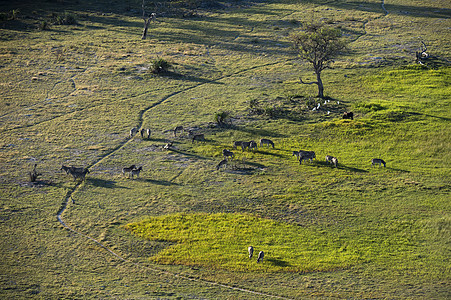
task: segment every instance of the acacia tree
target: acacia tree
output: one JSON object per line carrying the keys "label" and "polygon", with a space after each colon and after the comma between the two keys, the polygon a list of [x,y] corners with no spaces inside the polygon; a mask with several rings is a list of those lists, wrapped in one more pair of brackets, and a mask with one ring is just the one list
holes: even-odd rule
{"label": "acacia tree", "polygon": [[340,30],[323,24],[305,24],[300,32],[292,35],[291,38],[298,53],[299,57],[311,63],[316,76],[317,80],[313,82],[303,82],[301,77],[300,82],[303,84],[316,84],[318,87],[318,98],[324,98],[324,87],[321,78],[321,72],[328,67],[333,58],[346,48],[346,42],[341,39],[342,34]]}

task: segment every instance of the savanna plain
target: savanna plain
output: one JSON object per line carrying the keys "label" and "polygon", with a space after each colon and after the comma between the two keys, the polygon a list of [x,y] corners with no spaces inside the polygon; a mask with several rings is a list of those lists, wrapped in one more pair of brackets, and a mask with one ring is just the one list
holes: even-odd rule
{"label": "savanna plain", "polygon": [[[0,298],[5,299],[271,299],[451,299],[451,235],[450,192],[451,2],[443,0],[281,1],[144,1],[146,17],[153,11],[157,17],[149,23],[147,38],[143,39],[142,1],[0,1]],[[309,63],[300,59],[289,38],[307,22],[319,22],[339,29],[348,45],[322,74],[326,98],[316,98],[317,86],[299,83],[316,80]],[[232,149],[232,141],[258,141],[262,138],[271,139],[276,147],[259,146],[255,151]],[[85,180],[75,180],[61,169],[62,165],[89,168]],[[314,151],[317,159],[300,164],[291,153],[300,149]],[[173,136],[176,125],[205,136],[205,141],[192,141],[186,131]],[[139,177],[128,178],[120,170],[131,165],[143,166]],[[217,169],[224,148],[235,152],[227,167]],[[152,130],[150,137],[128,136],[132,127]],[[415,53],[426,48],[429,56],[422,64],[415,63]],[[166,62],[167,72],[155,72],[155,62]],[[326,154],[339,158],[337,168],[325,161]],[[35,164],[39,177],[30,183],[29,174]],[[387,166],[371,165],[372,158],[383,158]],[[354,112],[354,120],[341,119],[344,112]],[[249,260],[247,247],[253,245],[255,255]],[[257,252],[265,251],[263,262],[257,263]]]}

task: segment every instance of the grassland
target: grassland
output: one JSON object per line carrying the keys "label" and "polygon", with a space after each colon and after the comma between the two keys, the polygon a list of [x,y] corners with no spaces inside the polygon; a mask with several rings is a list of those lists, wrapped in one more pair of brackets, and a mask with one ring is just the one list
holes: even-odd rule
{"label": "grassland", "polygon": [[[2,76],[0,80],[0,205],[1,249],[0,296],[5,299],[41,298],[46,299],[107,298],[127,299],[156,298],[262,299],[274,296],[295,299],[313,298],[400,299],[450,299],[450,141],[450,8],[448,1],[385,1],[384,12],[380,1],[304,1],[234,2],[197,10],[161,7],[162,13],[150,27],[148,40],[141,40],[142,21],[139,1],[89,3],[45,2],[1,5],[0,53]],[[315,76],[290,47],[288,36],[301,22],[319,19],[342,29],[350,51],[336,59],[333,68],[324,72],[325,91],[331,102],[314,99],[315,87],[299,84],[299,76],[307,81]],[[273,139],[276,148],[260,147],[256,153],[237,151],[234,165],[225,170],[215,170],[225,148],[230,149],[233,140],[257,140],[262,137]],[[75,182],[60,170],[62,164],[90,167],[91,172],[84,183]],[[171,131],[178,124],[205,134],[207,142],[193,143],[184,135],[174,138]],[[432,57],[429,69],[411,66],[423,39]],[[148,71],[152,61],[161,57],[174,65],[169,74],[157,76]],[[300,165],[291,154],[298,149],[315,150],[317,161]],[[133,164],[144,166],[140,179],[132,180],[122,177],[121,168]],[[128,131],[134,126],[152,129],[151,139],[128,138]],[[247,258],[247,246],[267,252],[263,265]],[[232,126],[216,126],[214,113],[228,111],[232,118]],[[57,15],[73,14],[77,24],[59,25],[51,23]],[[41,175],[35,185],[28,182],[27,173],[36,162]],[[340,165],[336,169],[322,161],[326,153],[338,157]],[[371,167],[370,159],[381,156],[388,167]],[[341,120],[342,111],[354,111],[355,120]],[[38,30],[44,20],[49,22],[49,30]],[[173,141],[173,151],[162,149],[168,141]],[[57,219],[57,213],[71,230],[66,229]],[[261,115],[250,108],[256,102]],[[322,109],[311,111],[319,102]]]}

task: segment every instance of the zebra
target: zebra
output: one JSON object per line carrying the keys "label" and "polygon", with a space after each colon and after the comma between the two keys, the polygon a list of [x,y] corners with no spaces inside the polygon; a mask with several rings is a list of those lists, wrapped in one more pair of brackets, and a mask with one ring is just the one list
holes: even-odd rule
{"label": "zebra", "polygon": [[82,171],[80,171],[80,168],[69,168],[69,173],[73,176],[74,180],[74,182],[77,178],[81,178],[83,182],[87,173],[90,173],[88,168],[82,168]]}
{"label": "zebra", "polygon": [[217,166],[216,167],[217,170],[219,170],[223,165],[226,169],[227,165],[228,162],[226,158],[222,160],[221,160]]}
{"label": "zebra", "polygon": [[134,134],[136,134],[138,132],[138,128],[134,127],[130,130],[130,138],[132,138]]}
{"label": "zebra", "polygon": [[147,139],[150,139],[151,131],[151,129],[146,129],[147,137]]}
{"label": "zebra", "polygon": [[238,146],[241,147],[243,142],[241,141],[234,141],[233,144],[233,148],[236,149],[237,149]]}
{"label": "zebra", "polygon": [[144,135],[146,130],[145,130],[143,127],[140,131],[141,138],[144,139]]}
{"label": "zebra", "polygon": [[129,178],[130,178],[132,170],[136,168],[136,166],[134,165],[129,166],[131,167],[125,167],[122,169],[122,173],[125,177],[125,173],[128,173],[129,174]]}
{"label": "zebra", "polygon": [[372,162],[372,166],[376,165],[374,164],[378,164],[380,167],[382,163],[384,166],[385,168],[386,166],[386,162],[382,159],[375,158],[370,162]]}
{"label": "zebra", "polygon": [[325,158],[326,162],[327,162],[331,163],[332,161],[333,156],[328,155],[327,154]]}
{"label": "zebra", "polygon": [[230,157],[232,160],[234,156],[234,153],[233,152],[226,149],[223,149],[222,153],[223,153],[224,158]]}
{"label": "zebra", "polygon": [[248,142],[250,143],[249,148],[249,150],[251,150],[255,152],[256,149],[257,151],[257,142],[256,142],[252,140],[253,141]]}
{"label": "zebra", "polygon": [[254,250],[253,246],[249,246],[248,249],[249,259],[251,259],[253,255]]}
{"label": "zebra", "polygon": [[132,169],[130,175],[131,173],[131,179],[133,179],[133,176],[136,175],[138,179],[139,177],[139,175],[142,170],[143,170],[141,165],[139,168]]}
{"label": "zebra", "polygon": [[184,132],[182,131],[184,130],[183,126],[176,126],[174,130],[173,131],[173,132],[175,138],[178,131]]}
{"label": "zebra", "polygon": [[258,264],[260,261],[263,262],[264,254],[263,250],[262,252],[261,250],[258,255],[257,262]]}
{"label": "zebra", "polygon": [[192,137],[192,142],[193,144],[195,140],[200,141],[205,141],[205,137],[204,134],[194,134]]}
{"label": "zebra", "polygon": [[338,159],[336,157],[332,157],[331,162],[335,167],[338,167]]}
{"label": "zebra", "polygon": [[274,148],[274,144],[272,140],[271,142],[271,140],[262,138],[261,140],[260,138],[260,146],[261,148],[263,144],[265,144],[269,146],[269,145],[273,146],[271,147]]}
{"label": "zebra", "polygon": [[242,142],[241,145],[242,151],[244,151],[247,147],[249,150],[250,146],[250,142]]}
{"label": "zebra", "polygon": [[299,153],[299,162],[301,165],[303,160],[304,161],[310,160],[310,162],[313,162],[313,159],[316,158],[316,155],[314,151],[306,151],[300,150]]}
{"label": "zebra", "polygon": [[292,151],[292,156],[295,156],[297,159],[298,161],[300,159],[301,153],[300,151]]}

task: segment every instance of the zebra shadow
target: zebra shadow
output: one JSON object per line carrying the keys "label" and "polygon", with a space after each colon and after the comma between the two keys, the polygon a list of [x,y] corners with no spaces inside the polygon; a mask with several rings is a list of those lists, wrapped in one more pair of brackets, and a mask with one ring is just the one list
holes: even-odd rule
{"label": "zebra shadow", "polygon": [[130,189],[129,187],[119,186],[115,183],[117,182],[112,180],[107,180],[96,178],[86,178],[86,181],[90,184],[97,187],[109,188],[113,188]]}
{"label": "zebra shadow", "polygon": [[179,185],[178,183],[174,183],[169,181],[164,180],[146,179],[138,179],[140,180],[148,183],[157,184],[155,185],[170,186]]}
{"label": "zebra shadow", "polygon": [[336,168],[351,172],[362,173],[367,173],[370,171],[366,170],[352,167],[346,167],[348,166],[338,164],[338,167]]}
{"label": "zebra shadow", "polygon": [[283,260],[276,258],[265,258],[266,261],[271,263],[272,264],[276,266],[283,267],[289,267],[290,265],[289,263]]}

